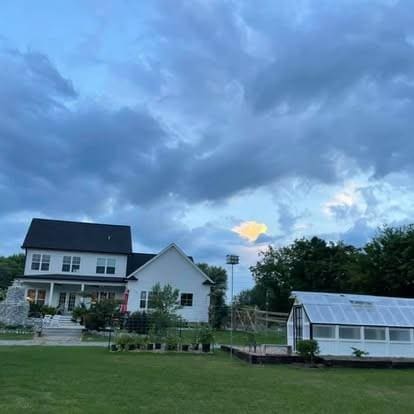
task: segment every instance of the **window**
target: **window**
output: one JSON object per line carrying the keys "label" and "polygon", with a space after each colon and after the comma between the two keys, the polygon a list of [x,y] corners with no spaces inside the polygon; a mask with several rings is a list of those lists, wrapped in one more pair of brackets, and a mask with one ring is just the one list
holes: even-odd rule
{"label": "window", "polygon": [[48,271],[50,266],[50,255],[42,255],[41,270],[44,271]]}
{"label": "window", "polygon": [[182,293],[180,303],[181,301],[181,306],[192,306],[193,304],[193,294],[191,293]]}
{"label": "window", "polygon": [[107,263],[106,272],[108,274],[114,274],[115,272],[115,266],[116,262],[115,259],[107,259]]}
{"label": "window", "polygon": [[63,257],[62,268],[62,272],[79,272],[80,268],[80,262],[81,258],[80,257],[72,256],[74,257],[69,256],[65,256]]}
{"label": "window", "polygon": [[357,340],[361,339],[361,334],[360,327],[344,326],[340,326],[339,329],[339,338],[342,339],[350,339]]}
{"label": "window", "polygon": [[146,304],[147,292],[145,291],[141,291],[140,300],[140,307],[141,309],[145,309],[146,308]]}
{"label": "window", "polygon": [[103,274],[105,273],[106,259],[102,258],[98,258],[97,260],[96,273]]}
{"label": "window", "polygon": [[313,328],[313,337],[315,338],[326,339],[335,338],[335,327],[333,326],[328,326],[314,325]]}
{"label": "window", "polygon": [[153,307],[153,293],[152,291],[146,292],[148,291],[141,291],[140,298],[140,309],[152,309]]}
{"label": "window", "polygon": [[365,327],[364,330],[364,336],[365,340],[385,341],[386,336],[385,333],[385,328],[371,328]]}
{"label": "window", "polygon": [[45,304],[46,294],[46,290],[42,289],[28,289],[27,294],[27,296],[29,300],[31,303],[35,303],[40,305],[44,305]]}
{"label": "window", "polygon": [[62,268],[62,272],[68,272],[70,271],[71,261],[71,256],[64,256],[63,259]]}
{"label": "window", "polygon": [[33,254],[32,257],[31,270],[35,270],[48,271],[50,266],[50,255]]}
{"label": "window", "polygon": [[411,342],[410,334],[410,330],[408,329],[404,329],[390,328],[389,331],[390,341],[393,342]]}
{"label": "window", "polygon": [[39,254],[34,254],[33,253],[32,258],[31,270],[39,270],[40,268],[41,259],[41,255]]}
{"label": "window", "polygon": [[96,273],[105,274],[115,274],[116,264],[116,260],[111,258],[98,258],[97,260]]}
{"label": "window", "polygon": [[71,271],[74,272],[79,272],[80,268],[80,262],[81,258],[79,257],[74,256],[73,258],[72,256],[72,267]]}

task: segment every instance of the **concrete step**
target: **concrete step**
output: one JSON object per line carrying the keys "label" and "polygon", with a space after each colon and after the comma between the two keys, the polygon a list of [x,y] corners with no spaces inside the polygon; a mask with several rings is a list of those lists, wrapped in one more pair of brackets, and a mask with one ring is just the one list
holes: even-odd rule
{"label": "concrete step", "polygon": [[78,328],[63,328],[47,327],[49,328],[44,328],[42,331],[42,335],[47,336],[66,336],[64,337],[70,336],[68,337],[73,336],[80,337],[82,331],[82,327]]}

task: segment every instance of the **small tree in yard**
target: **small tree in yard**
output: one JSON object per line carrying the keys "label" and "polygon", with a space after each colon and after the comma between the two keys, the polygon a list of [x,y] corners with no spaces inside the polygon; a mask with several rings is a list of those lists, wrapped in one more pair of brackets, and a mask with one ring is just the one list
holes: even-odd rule
{"label": "small tree in yard", "polygon": [[319,346],[316,340],[302,340],[297,342],[296,347],[297,352],[307,361],[313,364],[315,356],[319,355],[320,349],[319,351]]}
{"label": "small tree in yard", "polygon": [[151,316],[152,325],[153,329],[158,336],[166,336],[167,330],[177,319],[176,311],[181,308],[178,301],[179,297],[179,290],[174,288],[168,284],[162,287],[158,282],[152,289],[151,294],[151,298],[149,302],[148,307],[152,309]]}

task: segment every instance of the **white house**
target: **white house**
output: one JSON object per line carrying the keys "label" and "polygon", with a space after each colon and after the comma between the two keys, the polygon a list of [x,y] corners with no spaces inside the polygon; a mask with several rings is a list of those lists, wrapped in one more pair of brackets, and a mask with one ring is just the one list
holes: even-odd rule
{"label": "white house", "polygon": [[213,283],[177,245],[171,244],[158,254],[132,253],[131,227],[127,226],[52,220],[34,218],[31,223],[22,246],[26,251],[24,274],[16,279],[26,287],[26,294],[30,301],[59,308],[63,313],[70,312],[84,300],[87,293],[95,300],[128,298],[126,305],[128,312],[148,309],[151,289],[157,283],[164,285],[169,284],[181,291],[179,300],[182,307],[178,312],[187,320],[193,322],[208,322],[208,315],[210,288]]}
{"label": "white house", "polygon": [[288,319],[287,327],[288,333],[288,344],[292,346],[294,350],[298,341],[304,339],[315,339],[319,344],[321,355],[332,355],[349,356],[353,352],[352,347],[368,352],[370,356],[393,357],[414,357],[414,299],[397,298],[362,295],[295,291],[292,295],[294,303]]}

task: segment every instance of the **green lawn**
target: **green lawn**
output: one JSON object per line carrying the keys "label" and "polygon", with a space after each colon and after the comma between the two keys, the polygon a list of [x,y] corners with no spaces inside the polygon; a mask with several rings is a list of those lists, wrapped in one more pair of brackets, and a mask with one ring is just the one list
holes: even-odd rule
{"label": "green lawn", "polygon": [[34,334],[32,333],[25,333],[21,334],[11,333],[0,333],[0,341],[3,340],[28,340],[33,339]]}
{"label": "green lawn", "polygon": [[251,366],[236,360],[231,361],[228,354],[198,355],[136,353],[110,353],[101,348],[31,347],[0,347],[0,412],[9,414],[26,412],[35,413],[198,413],[351,413],[414,413],[414,370],[378,370],[322,368],[316,369],[291,366]]}

